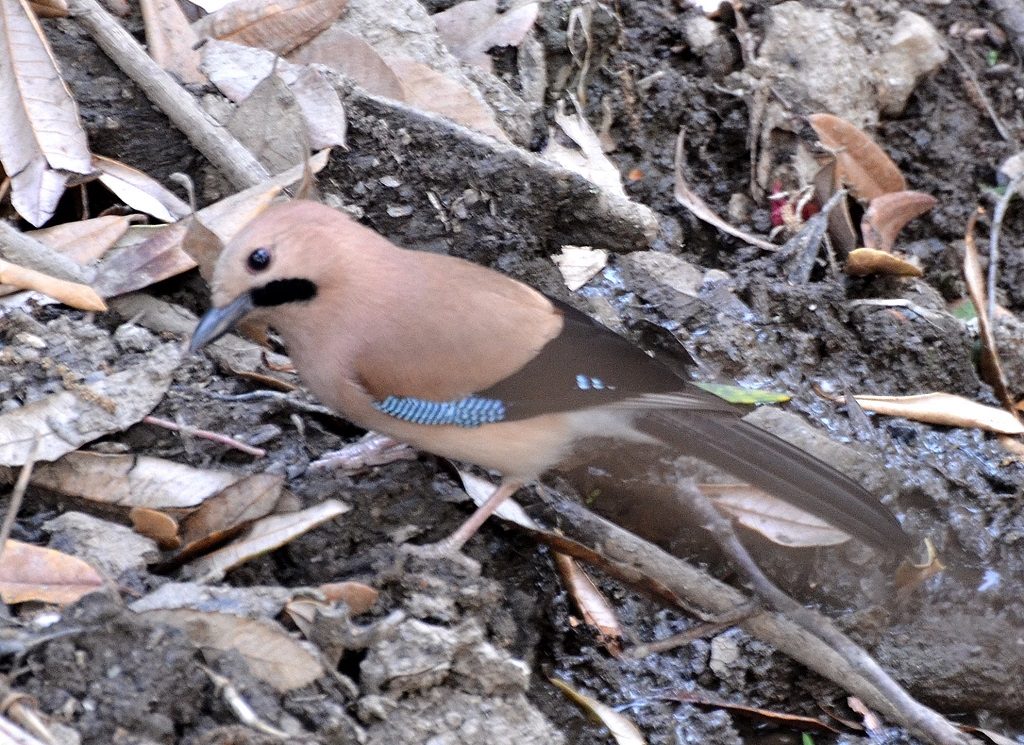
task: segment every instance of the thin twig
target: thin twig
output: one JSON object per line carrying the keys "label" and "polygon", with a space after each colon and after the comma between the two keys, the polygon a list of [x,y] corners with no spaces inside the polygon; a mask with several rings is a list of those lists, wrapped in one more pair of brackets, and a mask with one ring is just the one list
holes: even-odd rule
{"label": "thin twig", "polygon": [[195,428],[157,417],[151,416],[145,416],[142,421],[148,424],[179,432],[186,435],[215,442],[246,453],[255,457],[261,458],[266,456],[266,451],[260,448],[252,446],[226,435],[206,430]]}
{"label": "thin twig", "polygon": [[998,271],[999,253],[999,239],[1003,220],[1011,199],[1024,183],[1024,171],[1013,178],[998,201],[994,210],[989,242],[990,254],[987,275],[987,294],[988,316],[992,324],[993,335],[996,329],[996,287]]}
{"label": "thin twig", "polygon": [[944,46],[958,62],[967,80],[973,87],[973,92],[984,108],[998,133],[1005,141],[1010,142],[1015,140],[1000,118],[988,98],[985,94],[977,77],[964,59],[950,44]]}
{"label": "thin twig", "polygon": [[236,187],[244,188],[256,185],[270,178],[269,174],[250,152],[222,126],[216,123],[198,104],[195,98],[153,60],[136,40],[95,0],[68,0],[69,12],[124,73],[133,80],[146,95],[212,164],[218,168]]}
{"label": "thin twig", "polygon": [[39,448],[41,438],[36,436],[12,491],[7,511],[0,529],[0,557],[2,557],[15,520],[18,513],[29,483]]}
{"label": "thin twig", "polygon": [[759,605],[755,603],[748,603],[718,616],[714,621],[701,623],[684,631],[659,640],[632,645],[624,651],[625,656],[632,659],[641,659],[652,654],[666,652],[718,633],[732,627],[762,611]]}

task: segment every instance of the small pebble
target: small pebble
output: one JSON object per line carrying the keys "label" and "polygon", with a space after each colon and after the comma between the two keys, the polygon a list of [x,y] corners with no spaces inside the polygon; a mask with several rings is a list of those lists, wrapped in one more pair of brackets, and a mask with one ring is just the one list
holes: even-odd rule
{"label": "small pebble", "polygon": [[402,181],[396,177],[391,175],[382,177],[378,181],[384,186],[388,188],[396,188],[402,184]]}
{"label": "small pebble", "polygon": [[126,323],[118,327],[114,334],[114,341],[121,352],[144,352],[152,350],[155,345],[155,338],[151,332],[138,325]]}
{"label": "small pebble", "polygon": [[387,213],[389,216],[394,218],[407,217],[413,213],[414,209],[411,205],[391,205],[387,207]]}

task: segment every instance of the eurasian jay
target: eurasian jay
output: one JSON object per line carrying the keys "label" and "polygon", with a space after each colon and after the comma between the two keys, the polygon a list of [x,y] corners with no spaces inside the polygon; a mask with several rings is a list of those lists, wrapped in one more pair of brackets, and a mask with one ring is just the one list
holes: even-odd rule
{"label": "eurasian jay", "polygon": [[245,316],[264,321],[278,331],[304,384],[320,400],[358,426],[383,433],[427,452],[499,471],[504,479],[491,497],[442,545],[458,551],[503,500],[547,471],[583,457],[599,443],[666,445],[682,454],[697,457],[826,521],[873,546],[907,553],[914,544],[888,509],[854,481],[794,446],[744,421],[738,409],[679,377],[672,370],[585,315],[505,275],[458,258],[403,249],[344,214],[314,202],[294,201],[273,206],[241,230],[220,255],[212,278],[212,308],[202,317],[189,346],[193,352],[225,333]]}

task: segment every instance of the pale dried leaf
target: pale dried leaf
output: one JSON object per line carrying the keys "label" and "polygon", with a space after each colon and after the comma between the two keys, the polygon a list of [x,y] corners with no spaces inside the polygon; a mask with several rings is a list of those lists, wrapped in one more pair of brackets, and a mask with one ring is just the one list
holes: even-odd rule
{"label": "pale dried leaf", "polygon": [[300,163],[310,148],[317,150],[337,146],[346,147],[347,121],[344,107],[334,86],[322,71],[309,67],[300,67],[294,77],[282,76],[295,97],[305,122],[308,141],[300,157],[295,159],[293,163]]}
{"label": "pale dried leaf", "polygon": [[[479,508],[494,492],[497,487],[492,483],[469,472],[459,469],[458,473],[467,494]],[[502,502],[493,514],[500,518],[527,528],[536,530],[540,527],[530,518],[519,504],[514,499],[510,498]]]}
{"label": "pale dried leaf", "polygon": [[854,196],[866,202],[884,194],[906,190],[906,182],[902,173],[880,146],[858,127],[845,120],[831,114],[822,113],[811,115],[808,119],[823,145],[836,153],[839,180],[849,187]]}
{"label": "pale dried leaf", "polygon": [[183,222],[188,226],[181,240],[181,249],[193,261],[198,265],[200,274],[209,284],[212,280],[215,263],[223,250],[224,245],[219,236],[204,224],[198,215],[193,215]]}
{"label": "pale dried leaf", "polygon": [[142,172],[113,159],[98,155],[93,158],[94,167],[100,172],[99,180],[127,205],[136,210],[152,216],[164,222],[172,223],[190,214],[190,207],[158,182]]}
{"label": "pale dried leaf", "polygon": [[86,285],[56,278],[0,259],[0,284],[7,285],[18,289],[38,292],[64,304],[81,310],[102,312],[108,308],[94,289]]}
{"label": "pale dried leaf", "polygon": [[199,69],[200,54],[196,48],[198,38],[177,0],[139,0],[145,27],[147,49],[151,57],[165,70],[177,76],[182,83],[204,84],[208,81]]}
{"label": "pale dried leaf", "polygon": [[647,745],[645,737],[632,720],[600,701],[577,691],[561,680],[550,678],[550,682],[560,690],[575,704],[593,719],[607,728],[610,732],[618,745]]}
{"label": "pale dried leaf", "polygon": [[307,42],[328,28],[341,14],[347,4],[347,0],[237,0],[196,22],[193,26],[197,35],[262,48],[284,55]]}
{"label": "pale dried leaf", "polygon": [[203,469],[152,456],[108,454],[82,451],[70,453],[52,463],[37,464],[32,476],[32,484],[62,494],[109,505],[159,509],[195,507],[245,477],[241,474],[228,471]]}
{"label": "pale dried leaf", "polygon": [[560,254],[550,256],[559,269],[567,288],[571,291],[575,291],[581,288],[592,278],[602,271],[607,264],[609,254],[607,250],[583,246],[563,245]]}
{"label": "pale dried leaf", "polygon": [[252,559],[274,550],[324,522],[331,520],[347,512],[351,507],[332,499],[298,512],[267,517],[253,524],[247,533],[231,544],[206,556],[192,565],[196,576],[219,577],[228,571]]}
{"label": "pale dried leaf", "polygon": [[700,490],[710,498],[718,508],[736,519],[739,523],[778,544],[793,547],[808,547],[837,545],[849,541],[849,535],[835,528],[825,521],[761,490],[747,484],[700,484]]}
{"label": "pale dried leaf", "polygon": [[400,101],[406,100],[406,93],[403,85],[396,74],[373,47],[361,38],[337,26],[333,26],[289,55],[288,61],[298,64],[322,64],[347,77],[371,94]]}
{"label": "pale dried leaf", "polygon": [[873,248],[858,248],[850,252],[844,268],[845,272],[852,276],[885,275],[912,277],[920,277],[924,275],[922,269],[908,259],[896,254]]}
{"label": "pale dried leaf", "polygon": [[406,103],[421,110],[437,114],[465,127],[490,136],[502,142],[509,143],[509,139],[497,123],[492,110],[463,85],[428,66],[413,59],[401,57],[389,57],[384,59],[398,77],[406,93]]}
{"label": "pale dried leaf", "polygon": [[855,395],[855,400],[863,409],[890,416],[897,416],[916,421],[945,426],[975,428],[1002,434],[1024,434],[1024,425],[1012,414],[1002,409],[982,404],[956,395],[944,393],[931,393],[911,396],[889,396]]}
{"label": "pale dried leaf", "polygon": [[272,74],[266,77],[239,106],[227,123],[227,128],[260,162],[272,174],[277,174],[304,160],[307,149],[303,142],[305,125],[295,96],[277,74]]}
{"label": "pale dried leaf", "polygon": [[32,451],[34,440],[39,439],[38,461],[52,461],[100,437],[125,429],[141,420],[162,400],[170,384],[172,374],[182,354],[179,343],[166,343],[152,350],[144,362],[81,387],[77,392],[62,391],[26,405],[0,414],[0,466],[21,466]]}
{"label": "pale dried leaf", "polygon": [[773,244],[734,227],[718,216],[689,185],[684,175],[685,161],[685,133],[681,130],[677,138],[675,157],[674,186],[674,194],[676,201],[686,208],[696,217],[723,232],[740,239],[749,244],[767,251],[776,251],[779,247]]}
{"label": "pale dried leaf", "polygon": [[0,111],[5,119],[0,129],[0,162],[11,179],[11,197],[14,208],[31,224],[39,227],[52,216],[66,184],[67,173],[88,174],[93,170],[86,135],[81,123],[76,103],[61,75],[49,45],[35,17],[24,0],[0,0],[0,58]]}
{"label": "pale dried leaf", "polygon": [[162,550],[172,550],[178,548],[182,542],[179,536],[179,523],[174,517],[162,511],[143,507],[133,507],[129,512],[128,516],[136,532],[156,542]]}
{"label": "pale dried leaf", "polygon": [[620,174],[617,168],[604,153],[600,140],[581,112],[568,116],[564,110],[564,102],[560,101],[554,116],[555,121],[562,133],[575,143],[578,149],[570,148],[560,144],[554,131],[541,155],[579,174],[599,187],[620,197],[626,198]]}
{"label": "pale dried leaf", "polygon": [[[849,209],[848,198],[843,198],[828,212],[828,232],[838,256],[846,256],[858,246],[858,235]],[[836,192],[842,188],[837,175],[838,170],[837,163],[834,159],[824,164],[815,175],[814,180],[815,194],[819,203],[823,205],[828,203]]]}
{"label": "pale dried leaf", "polygon": [[876,248],[885,251],[891,251],[898,234],[907,223],[931,209],[938,202],[932,195],[914,191],[901,191],[881,195],[872,199],[862,219],[861,230],[865,247]]}
{"label": "pale dried leaf", "polygon": [[3,553],[0,557],[0,597],[7,605],[33,601],[64,605],[74,602],[85,595],[102,588],[104,580],[96,570],[81,559],[50,549],[8,539],[5,544]]}
{"label": "pale dried leaf", "polygon": [[531,2],[509,9],[502,13],[498,13],[498,0],[466,0],[432,16],[442,40],[454,55],[465,62],[480,67],[488,72],[493,72],[493,61],[487,52],[493,47],[518,47],[535,23],[539,12],[539,3]]}
{"label": "pale dried leaf", "polygon": [[109,215],[27,232],[26,234],[70,258],[78,264],[86,265],[98,260],[123,236],[130,226],[129,216]]}
{"label": "pale dried leaf", "polygon": [[965,236],[964,274],[969,296],[974,305],[982,344],[980,366],[981,376],[993,389],[999,399],[1009,411],[1014,411],[1014,404],[1002,366],[994,334],[992,320],[989,316],[989,310],[986,284],[980,263],[974,235],[974,228],[978,214],[977,210],[969,221]]}
{"label": "pale dried leaf", "polygon": [[224,613],[206,612],[187,609],[148,610],[140,615],[149,621],[166,624],[182,629],[196,646],[226,652],[236,651],[245,659],[252,674],[282,693],[308,685],[323,675],[324,671],[317,656],[304,645],[292,637],[277,623],[264,619],[249,619]]}
{"label": "pale dried leaf", "polygon": [[601,642],[612,656],[618,657],[621,652],[621,642],[623,634],[617,615],[611,604],[589,576],[573,558],[560,553],[554,553],[554,560],[565,587],[587,625],[595,629]]}
{"label": "pale dried leaf", "polygon": [[[0,716],[0,741],[5,745],[55,745],[53,734],[54,727],[49,727],[47,732],[40,732],[41,735],[46,737],[45,741],[30,734],[5,716]],[[77,742],[69,738],[60,742]]]}

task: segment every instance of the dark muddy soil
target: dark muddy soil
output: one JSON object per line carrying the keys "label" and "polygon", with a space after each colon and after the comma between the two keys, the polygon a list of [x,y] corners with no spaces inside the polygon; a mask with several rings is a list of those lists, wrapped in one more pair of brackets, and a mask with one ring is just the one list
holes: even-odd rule
{"label": "dark muddy soil", "polygon": [[[825,607],[918,697],[950,716],[1017,736],[1024,734],[1024,468],[989,434],[851,413],[816,391],[904,394],[942,391],[996,403],[975,367],[976,335],[947,309],[964,295],[961,243],[967,218],[997,183],[996,168],[1024,139],[1021,60],[991,36],[962,34],[992,22],[985,3],[807,2],[846,13],[855,21],[913,10],[929,19],[964,61],[1017,141],[1002,140],[956,58],[919,83],[901,115],[884,117],[872,131],[915,188],[938,197],[938,206],[901,235],[900,249],[919,258],[926,274],[921,280],[851,279],[818,263],[808,284],[791,285],[777,261],[695,219],[673,199],[673,152],[677,132],[685,128],[690,183],[721,216],[751,187],[749,96],[739,95],[734,77],[747,65],[732,21],[723,21],[714,43],[697,53],[685,30],[698,12],[682,3],[654,0],[593,5],[591,73],[578,89],[565,39],[571,0],[547,3],[538,26],[548,59],[550,103],[567,88],[586,91],[585,112],[595,124],[609,106],[614,153],[630,196],[656,210],[661,226],[651,254],[621,254],[581,293],[569,295],[549,258],[568,239],[536,231],[544,212],[572,208],[544,203],[550,197],[428,131],[382,128],[369,117],[351,116],[348,151],[334,151],[320,190],[362,210],[365,222],[403,245],[464,256],[514,274],[643,340],[647,321],[670,330],[655,346],[683,345],[699,362],[694,377],[790,392],[788,408],[852,449],[851,473],[884,499],[912,532],[932,537],[948,569],[903,599],[892,594],[894,560],[854,546],[807,550],[777,548],[755,535],[746,535],[769,571],[801,600]],[[362,434],[340,419],[304,413],[279,402],[223,402],[210,394],[246,393],[255,387],[196,357],[180,366],[169,394],[154,414],[237,436],[273,424],[263,461],[142,424],[113,439],[132,449],[196,465],[284,473],[304,506],[334,496],[353,506],[348,514],[229,574],[227,584],[299,586],[353,578],[383,590],[378,609],[359,622],[371,623],[398,609],[408,614],[398,638],[346,654],[338,670],[355,684],[349,689],[332,678],[283,696],[251,676],[239,658],[197,650],[182,633],[138,619],[120,599],[90,597],[67,611],[58,628],[77,629],[73,635],[37,645],[6,667],[13,687],[36,697],[42,710],[71,725],[86,743],[253,743],[273,740],[241,725],[197,662],[228,676],[261,718],[286,728],[297,741],[348,743],[612,742],[546,682],[553,676],[629,713],[654,744],[774,738],[797,743],[801,730],[715,709],[664,700],[672,691],[698,687],[720,698],[804,715],[833,711],[850,720],[844,693],[738,629],[639,661],[612,658],[582,623],[556,576],[548,553],[507,526],[488,524],[467,548],[483,576],[446,564],[410,567],[395,558],[395,542],[438,540],[468,514],[451,466],[427,455],[352,475],[305,472],[308,462]],[[202,159],[70,20],[45,24],[87,123],[93,147],[162,179],[175,170],[189,171],[200,185],[212,183]],[[646,641],[680,631],[697,621],[599,576],[630,635]],[[1013,315],[1024,312],[1024,211],[1016,203],[1004,223],[998,299]],[[428,647],[453,665],[447,680],[419,680],[397,693],[382,669]],[[44,542],[43,522],[63,506],[32,490],[14,536]],[[685,261],[710,271],[698,302],[664,281],[669,270]],[[202,281],[191,275],[153,290],[197,311],[207,303]],[[716,576],[732,576],[686,525],[677,525],[671,546],[711,562]],[[469,190],[485,195],[464,208],[457,232],[437,218],[428,191],[449,208]],[[772,228],[769,203],[751,200],[744,226],[762,236]],[[128,601],[170,578],[144,573],[121,581]],[[746,15],[752,39],[761,39],[772,3],[755,3]],[[37,317],[44,324],[88,320],[44,310]],[[861,300],[903,299],[929,315]],[[397,200],[414,207],[407,217],[390,217],[386,207]],[[397,195],[380,185],[385,174],[403,180]],[[497,68],[514,71],[514,52],[501,52]],[[482,674],[489,661],[501,672],[497,684]],[[120,325],[109,318],[95,321],[104,334]],[[792,102],[794,121],[814,111]],[[38,382],[47,374],[32,367],[24,373]],[[993,73],[992,55],[1011,69]],[[795,136],[814,140],[803,123]],[[538,120],[536,143],[547,134]]]}

